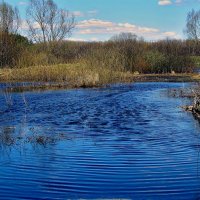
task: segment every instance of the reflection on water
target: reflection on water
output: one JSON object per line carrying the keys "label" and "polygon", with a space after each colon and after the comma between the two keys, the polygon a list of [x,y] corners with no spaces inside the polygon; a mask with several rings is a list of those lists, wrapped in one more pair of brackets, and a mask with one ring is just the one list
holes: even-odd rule
{"label": "reflection on water", "polygon": [[23,93],[12,93],[12,104],[7,106],[4,95],[0,93],[0,156],[0,199],[77,199],[82,198],[86,199],[107,198],[146,199],[200,199],[199,152],[200,131],[198,122],[194,120],[191,114],[183,112],[179,106],[187,104],[187,100],[167,97],[163,92],[169,88],[178,88],[184,85],[176,83],[139,83],[141,84],[118,85],[107,88],[97,89],[48,91],[39,93],[29,92]]}

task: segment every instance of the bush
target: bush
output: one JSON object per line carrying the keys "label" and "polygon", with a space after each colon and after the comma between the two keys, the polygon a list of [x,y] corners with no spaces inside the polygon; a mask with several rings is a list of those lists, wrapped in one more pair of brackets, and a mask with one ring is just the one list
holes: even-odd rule
{"label": "bush", "polygon": [[19,35],[12,34],[6,33],[2,33],[1,31],[0,36],[0,66],[3,67],[10,66],[8,67],[13,67],[17,65],[18,63],[18,61],[23,54],[24,51],[30,44],[27,38],[24,37]]}
{"label": "bush", "polygon": [[157,51],[150,51],[145,54],[144,59],[147,64],[148,67],[145,72],[144,70],[143,73],[163,73],[165,69],[166,62],[166,58],[165,55]]}

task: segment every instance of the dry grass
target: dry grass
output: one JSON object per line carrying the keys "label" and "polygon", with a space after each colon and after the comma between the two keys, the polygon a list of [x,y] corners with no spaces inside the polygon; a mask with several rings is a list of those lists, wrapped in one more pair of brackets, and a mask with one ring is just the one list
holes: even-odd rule
{"label": "dry grass", "polygon": [[118,82],[125,82],[129,81],[133,78],[132,74],[128,73],[113,71],[108,69],[96,68],[87,67],[86,65],[76,64],[61,64],[63,65],[43,66],[38,66],[26,68],[3,69],[0,69],[0,82],[39,82],[54,83],[58,83],[62,85],[66,84],[70,87],[91,87],[106,84]]}
{"label": "dry grass", "polygon": [[134,80],[137,82],[195,82],[199,80],[197,79],[198,77],[200,81],[200,76],[195,74],[187,73],[181,73],[183,74],[178,73],[176,74],[169,73],[165,74],[141,74],[134,77]]}
{"label": "dry grass", "polygon": [[191,77],[194,81],[199,82],[200,80],[200,74],[191,74]]}
{"label": "dry grass", "polygon": [[55,89],[60,88],[92,87],[96,87],[108,84],[115,83],[134,82],[132,81],[141,82],[164,82],[181,82],[200,81],[200,75],[194,74],[148,74],[138,74],[134,73],[126,72],[115,71],[108,68],[89,67],[87,64],[73,63],[75,64],[64,64],[48,66],[37,66],[25,68],[4,69],[0,69],[0,82],[38,82],[43,83],[37,86],[33,84],[30,88],[21,88],[22,90],[27,89],[27,90],[36,88],[40,89],[55,88]]}

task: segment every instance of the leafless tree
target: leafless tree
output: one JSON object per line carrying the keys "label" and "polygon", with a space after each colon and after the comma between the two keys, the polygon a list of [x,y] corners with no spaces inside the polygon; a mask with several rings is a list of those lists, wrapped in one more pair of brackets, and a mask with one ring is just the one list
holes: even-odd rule
{"label": "leafless tree", "polygon": [[128,32],[122,32],[122,33],[112,36],[110,40],[112,41],[116,41],[120,42],[118,41],[122,42],[125,41],[123,42],[130,41],[136,41],[138,38],[139,37],[135,34]]}
{"label": "leafless tree", "polygon": [[20,18],[18,9],[16,7],[14,8],[10,5],[4,2],[0,4],[0,31],[6,33],[16,33],[19,27],[20,23]]}
{"label": "leafless tree", "polygon": [[193,10],[189,12],[187,16],[186,24],[186,28],[184,32],[186,33],[189,39],[193,39],[197,41],[200,40],[200,10],[197,11]]}
{"label": "leafless tree", "polygon": [[73,15],[68,11],[64,9],[59,9],[57,5],[55,4],[53,0],[30,0],[30,3],[27,9],[27,23],[29,28],[29,32],[31,39],[35,42],[39,43],[44,42],[44,43],[49,42],[62,41],[65,37],[70,36],[70,35],[75,26],[75,19]]}

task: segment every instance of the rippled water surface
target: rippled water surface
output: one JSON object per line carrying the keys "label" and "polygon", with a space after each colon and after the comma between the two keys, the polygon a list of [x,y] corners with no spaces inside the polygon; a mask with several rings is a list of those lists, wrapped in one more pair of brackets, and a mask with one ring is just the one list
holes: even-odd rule
{"label": "rippled water surface", "polygon": [[[5,94],[0,93],[0,199],[100,199],[104,198],[147,199],[200,199],[200,173],[199,156],[200,130],[198,122],[194,120],[192,115],[181,110],[179,106],[186,104],[187,100],[168,97],[164,92],[169,88],[183,87],[185,84],[175,83],[140,83],[127,85],[116,85],[108,88],[96,89],[61,90],[57,91],[33,92]],[[24,138],[38,135],[50,137],[62,136],[60,140],[42,145],[28,142]],[[17,142],[13,142],[13,137]]]}

